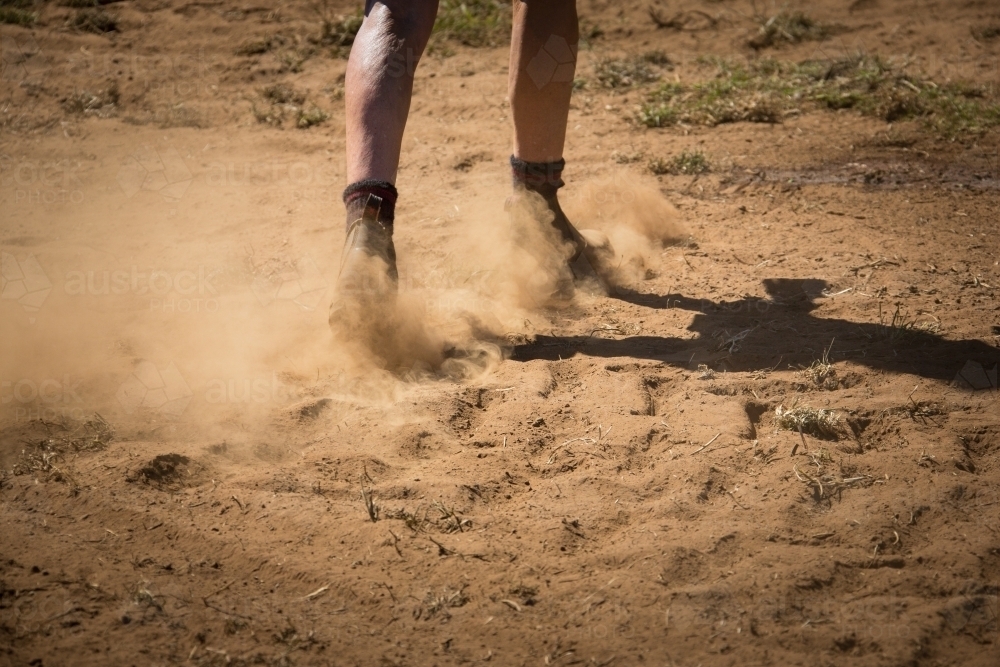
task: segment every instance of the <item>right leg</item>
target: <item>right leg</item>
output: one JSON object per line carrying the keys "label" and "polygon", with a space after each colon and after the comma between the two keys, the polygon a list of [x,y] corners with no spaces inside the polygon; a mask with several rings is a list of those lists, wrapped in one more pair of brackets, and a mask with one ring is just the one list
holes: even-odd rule
{"label": "right leg", "polygon": [[376,180],[395,183],[403,134],[410,105],[415,69],[429,38],[437,12],[438,0],[368,0],[365,19],[352,48],[345,79],[347,182],[354,183],[365,180]]}
{"label": "right leg", "polygon": [[343,195],[347,211],[347,233],[335,298],[330,310],[330,322],[335,328],[351,330],[358,322],[370,318],[372,306],[392,295],[396,287],[396,263],[392,236],[396,195],[395,183],[404,131],[410,105],[415,69],[429,38],[437,12],[437,0],[367,0],[365,19],[352,47],[345,81],[347,176],[349,184]]}

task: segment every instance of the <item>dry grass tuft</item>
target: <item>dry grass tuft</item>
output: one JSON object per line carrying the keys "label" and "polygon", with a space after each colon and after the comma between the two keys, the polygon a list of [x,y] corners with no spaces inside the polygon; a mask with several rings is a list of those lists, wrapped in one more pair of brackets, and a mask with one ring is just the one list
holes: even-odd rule
{"label": "dry grass tuft", "polygon": [[337,54],[346,57],[350,47],[354,42],[364,20],[364,11],[360,8],[351,14],[343,15],[335,14],[329,4],[328,0],[319,0],[311,5],[312,11],[319,16],[321,25],[321,32],[317,41],[320,45],[332,47],[337,50]]}
{"label": "dry grass tuft", "polygon": [[281,127],[286,119],[290,117],[294,120],[294,126],[300,129],[305,129],[322,123],[329,119],[330,114],[314,104],[306,105],[307,93],[297,90],[291,86],[277,82],[260,90],[260,94],[266,104],[258,106],[256,102],[251,102],[251,111],[258,123]]}
{"label": "dry grass tuft", "polygon": [[788,430],[809,434],[817,438],[834,440],[838,439],[842,431],[841,420],[835,411],[823,409],[817,409],[805,406],[798,406],[787,409],[780,405],[775,409],[776,422],[779,427]]}
{"label": "dry grass tuft", "polygon": [[604,88],[617,89],[640,85],[657,81],[661,76],[655,67],[671,65],[668,57],[662,52],[656,52],[648,53],[639,57],[627,59],[602,58],[597,61],[594,67],[596,81]]}
{"label": "dry grass tuft", "polygon": [[37,20],[37,14],[29,10],[34,9],[34,4],[33,0],[0,0],[0,23],[14,25],[29,26],[34,24]]}
{"label": "dry grass tuft", "polygon": [[891,316],[884,312],[880,301],[879,306],[879,321],[880,327],[877,331],[880,338],[894,345],[905,342],[909,338],[923,334],[934,334],[940,330],[940,324],[935,321],[920,322],[908,316],[902,309],[902,305],[897,303]]}
{"label": "dry grass tuft", "polygon": [[711,166],[703,151],[684,151],[669,160],[658,158],[651,159],[647,167],[653,174],[660,175],[666,174],[677,175],[699,175],[711,172]]}
{"label": "dry grass tuft", "polygon": [[260,91],[261,96],[272,103],[283,104],[295,104],[302,105],[305,101],[306,95],[289,85],[281,83],[277,83],[266,87]]}
{"label": "dry grass tuft", "polygon": [[837,389],[839,385],[836,376],[836,371],[830,362],[829,355],[833,345],[833,340],[830,344],[826,349],[825,348],[821,359],[813,361],[808,368],[803,369],[802,374],[815,385],[822,388],[830,390]]}
{"label": "dry grass tuft", "polygon": [[439,594],[429,590],[423,601],[423,607],[424,613],[417,612],[418,615],[428,619],[442,613],[446,616],[450,616],[447,609],[462,607],[470,601],[470,597],[465,591],[464,585],[459,589],[454,591],[445,586]]}
{"label": "dry grass tuft", "polygon": [[316,106],[312,105],[308,109],[303,108],[298,111],[296,122],[296,126],[300,129],[306,129],[315,125],[321,124],[330,118],[330,114]]}
{"label": "dry grass tuft", "polygon": [[67,463],[67,455],[76,453],[102,451],[114,438],[114,428],[100,415],[95,413],[94,417],[71,431],[66,426],[47,422],[36,422],[48,434],[43,438],[33,438],[24,442],[24,447],[17,462],[11,470],[14,475],[36,474],[46,481],[54,481],[66,483],[75,489],[79,486]]}
{"label": "dry grass tuft", "polygon": [[973,28],[972,31],[973,36],[978,40],[983,41],[990,41],[1000,37],[1000,24],[994,24],[996,23]]}
{"label": "dry grass tuft", "polygon": [[498,0],[441,0],[433,31],[437,37],[473,47],[487,47],[498,46],[509,40],[511,28],[511,3]]}
{"label": "dry grass tuft", "polygon": [[811,61],[800,63],[763,59],[745,63],[715,58],[703,58],[701,64],[715,66],[714,77],[694,84],[665,83],[649,94],[637,113],[637,121],[648,127],[663,127],[681,124],[712,126],[732,122],[780,123],[786,115],[812,110],[853,110],[891,122],[917,119],[928,129],[947,137],[981,133],[1000,124],[1000,108],[994,88],[957,83],[940,84],[904,71],[903,67],[876,56],[859,54],[835,60]]}
{"label": "dry grass tuft", "polygon": [[[418,509],[413,513],[405,509],[390,510],[385,513],[386,519],[403,521],[408,528],[415,532],[421,532],[426,530],[428,526],[433,527],[442,533],[449,534],[455,532],[463,532],[472,528],[472,521],[462,516],[455,510],[438,501],[434,501],[430,508]],[[433,516],[429,511],[433,509]]]}
{"label": "dry grass tuft", "polygon": [[102,9],[96,7],[79,10],[68,20],[67,25],[71,28],[76,30],[98,34],[103,34],[119,31],[118,18]]}
{"label": "dry grass tuft", "polygon": [[748,40],[748,45],[757,50],[777,46],[783,43],[789,43],[793,44],[805,41],[820,41],[830,36],[840,30],[839,26],[816,21],[803,12],[787,12],[783,11],[768,18],[758,17],[759,28],[755,35]]}
{"label": "dry grass tuft", "polygon": [[95,93],[85,90],[77,91],[61,100],[61,106],[66,113],[77,114],[107,118],[114,116],[119,108],[120,92],[116,81],[111,81],[107,88],[101,89]]}
{"label": "dry grass tuft", "polygon": [[793,467],[793,471],[799,481],[806,483],[812,490],[814,499],[818,501],[826,499],[835,495],[839,496],[845,489],[871,486],[875,480],[871,475],[861,474],[852,468],[841,463],[834,469],[831,456],[824,449],[817,452],[808,453],[813,470],[800,470],[797,465]]}

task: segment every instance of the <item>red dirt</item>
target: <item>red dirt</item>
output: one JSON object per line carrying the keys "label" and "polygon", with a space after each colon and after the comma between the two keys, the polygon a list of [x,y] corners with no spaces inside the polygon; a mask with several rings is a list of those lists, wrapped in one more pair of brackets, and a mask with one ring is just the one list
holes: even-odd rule
{"label": "red dirt", "polygon": [[[573,96],[565,204],[583,227],[674,205],[691,242],[645,251],[649,272],[613,298],[583,294],[559,312],[505,305],[481,275],[483,243],[504,221],[509,137],[505,50],[452,47],[452,55],[428,55],[420,66],[400,177],[396,240],[403,288],[441,336],[469,339],[476,332],[453,314],[468,310],[503,341],[504,360],[463,380],[417,368],[404,375],[376,371],[331,345],[325,319],[343,236],[343,59],[317,53],[293,71],[279,58],[318,30],[304,2],[270,10],[232,2],[192,3],[116,2],[120,33],[84,35],[62,27],[70,9],[46,3],[37,27],[0,26],[4,63],[0,117],[0,247],[4,254],[0,375],[0,664],[326,664],[865,665],[1000,665],[1000,424],[996,384],[1000,337],[999,132],[948,141],[909,121],[893,125],[851,112],[805,111],[782,122],[650,130],[630,120],[642,90],[608,91],[589,84]],[[1000,23],[994,2],[791,2],[845,28],[825,41],[781,46],[764,54],[795,61],[863,50],[899,60],[937,80],[997,84],[1000,40],[973,36],[974,29]],[[656,28],[644,6],[581,2],[583,22],[604,29],[582,52],[578,76],[592,81],[596,58],[664,49],[682,82],[707,76],[698,56],[755,57],[750,2],[664,3],[661,16],[697,10],[680,29]],[[308,130],[258,123],[264,85],[290,83],[331,116]],[[841,423],[827,440],[777,427],[775,409],[792,405],[835,410]],[[715,167],[709,175],[651,177],[646,161],[701,149]],[[81,115],[65,108],[77,93],[105,96],[114,80],[119,100]],[[234,55],[248,39],[283,34],[285,46],[262,55]],[[113,440],[82,424],[97,412],[116,430]],[[832,376],[806,373],[827,351]],[[644,159],[621,165],[615,156],[642,152]],[[363,495],[379,507],[372,522]]]}

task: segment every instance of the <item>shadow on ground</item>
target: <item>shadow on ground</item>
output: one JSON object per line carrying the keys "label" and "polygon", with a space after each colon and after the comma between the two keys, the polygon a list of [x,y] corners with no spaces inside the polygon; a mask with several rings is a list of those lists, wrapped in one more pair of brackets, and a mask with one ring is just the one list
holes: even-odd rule
{"label": "shadow on ground", "polygon": [[650,359],[690,369],[703,362],[732,372],[772,369],[782,364],[808,364],[822,356],[824,350],[836,341],[829,360],[847,360],[874,369],[948,381],[970,360],[992,368],[1000,359],[1000,349],[978,340],[951,340],[904,319],[892,322],[893,312],[885,313],[881,323],[859,323],[846,320],[816,317],[812,313],[828,284],[819,279],[764,279],[767,298],[752,297],[724,303],[672,294],[664,295],[623,292],[617,298],[648,308],[677,308],[698,313],[688,329],[700,335],[694,339],[647,335],[611,339],[594,336],[537,336],[532,342],[515,346],[510,357],[517,361],[565,359],[580,354],[593,357]]}

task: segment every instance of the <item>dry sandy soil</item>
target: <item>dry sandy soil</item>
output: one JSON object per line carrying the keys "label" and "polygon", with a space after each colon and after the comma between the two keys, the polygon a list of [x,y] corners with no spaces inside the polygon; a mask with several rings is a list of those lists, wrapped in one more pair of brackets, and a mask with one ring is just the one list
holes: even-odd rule
{"label": "dry sandy soil", "polygon": [[[0,311],[0,663],[14,665],[443,665],[482,662],[504,665],[1000,665],[1000,414],[997,400],[1000,166],[997,129],[944,137],[921,122],[802,107],[772,122],[646,128],[634,119],[643,96],[662,83],[712,79],[705,56],[800,61],[864,52],[881,55],[931,80],[997,84],[1000,12],[992,1],[865,0],[790,4],[839,27],[822,39],[753,50],[754,8],[741,0],[663,3],[658,28],[645,7],[581,0],[586,32],[570,119],[565,200],[580,226],[605,226],[642,265],[613,297],[582,291],[560,310],[535,306],[510,284],[531,287],[505,233],[509,128],[504,47],[473,48],[441,40],[420,65],[400,177],[396,240],[407,318],[464,353],[442,366],[383,370],[331,339],[326,317],[343,237],[343,52],[313,44],[319,20],[304,2],[273,9],[232,1],[135,0],[113,4],[119,30],[99,35],[65,26],[77,10],[45,3],[34,27],[0,26],[4,70],[0,91],[0,237],[4,280]],[[606,90],[594,75],[599,58],[632,56],[664,50],[658,81]],[[650,174],[648,162],[700,150],[713,168],[708,174]],[[824,428],[789,429],[779,414],[797,408],[832,411]],[[630,231],[646,222],[675,241],[664,246]],[[291,98],[274,103],[261,93],[278,82],[293,87]],[[300,109],[329,113],[324,123],[297,128]]]}

